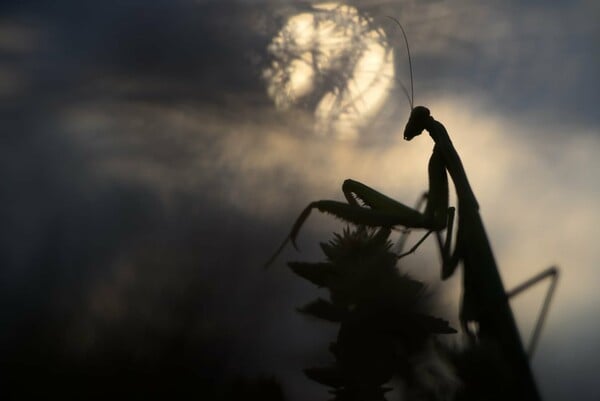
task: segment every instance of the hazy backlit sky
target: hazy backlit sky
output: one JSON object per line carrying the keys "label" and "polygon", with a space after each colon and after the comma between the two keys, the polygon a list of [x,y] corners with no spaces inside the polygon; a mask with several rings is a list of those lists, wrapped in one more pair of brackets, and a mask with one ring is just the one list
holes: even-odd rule
{"label": "hazy backlit sky", "polygon": [[[401,134],[411,108],[398,83],[409,86],[406,54],[399,30],[386,15],[399,19],[407,32],[413,58],[415,103],[427,106],[446,127],[466,167],[507,289],[552,265],[560,266],[561,279],[532,367],[544,400],[600,400],[597,373],[600,369],[600,248],[596,241],[600,235],[600,84],[600,6],[594,1],[352,1],[346,7],[284,1],[209,2],[185,0],[139,2],[5,1],[0,5],[0,176],[4,188],[0,193],[0,339],[4,361],[12,368],[28,358],[40,365],[38,374],[59,360],[68,366],[88,357],[113,363],[123,357],[160,369],[172,362],[203,374],[277,375],[289,400],[322,399],[328,394],[303,376],[301,369],[330,359],[324,349],[334,334],[332,328],[304,318],[293,310],[315,297],[317,291],[287,270],[284,261],[319,259],[318,244],[344,225],[315,213],[299,236],[302,253],[287,249],[272,269],[264,272],[262,264],[288,232],[299,211],[312,199],[343,199],[340,186],[345,178],[357,179],[407,204],[412,204],[427,187],[426,165],[433,145],[427,134],[406,143]],[[460,278],[439,284],[438,258],[433,242],[428,242],[402,265],[440,292],[448,319],[454,319]],[[528,337],[547,285],[541,285],[512,303],[523,335]],[[341,69],[351,81],[347,90],[339,83]]]}

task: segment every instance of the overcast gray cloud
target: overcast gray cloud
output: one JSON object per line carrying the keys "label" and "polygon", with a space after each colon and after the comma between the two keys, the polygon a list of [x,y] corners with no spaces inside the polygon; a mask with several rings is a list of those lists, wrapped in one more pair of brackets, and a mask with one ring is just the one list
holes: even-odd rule
{"label": "overcast gray cloud", "polygon": [[[0,191],[1,339],[2,353],[17,385],[32,376],[57,391],[69,380],[89,391],[97,375],[115,384],[156,382],[155,394],[194,391],[199,395],[234,375],[278,374],[291,401],[326,395],[302,376],[301,369],[323,358],[330,330],[292,312],[315,292],[280,266],[287,257],[317,257],[316,242],[338,225],[326,218],[312,217],[299,241],[308,252],[298,255],[286,251],[276,269],[265,273],[260,267],[306,202],[319,198],[340,198],[343,178],[355,177],[409,204],[426,188],[426,163],[432,147],[428,137],[405,143],[399,135],[409,108],[400,91],[394,90],[374,129],[346,142],[315,134],[310,109],[276,110],[267,93],[263,73],[273,60],[266,50],[288,17],[310,9],[307,3],[229,2],[129,2],[117,5],[68,1],[50,2],[3,2],[0,23],[0,110],[3,131],[0,149],[0,174],[6,190]],[[404,2],[358,1],[354,4],[401,45],[397,30],[384,15],[394,15],[405,24],[414,57],[416,99],[446,125],[464,160],[508,286],[512,286],[554,262],[563,267],[563,278],[534,367],[545,399],[598,399],[595,378],[600,352],[596,335],[597,274],[598,197],[598,80],[598,7],[592,1],[543,3],[535,2]],[[438,278],[434,246],[428,243],[408,266],[427,279]],[[529,298],[519,302],[517,317],[526,333],[540,300]],[[394,53],[401,80],[408,81],[403,49]],[[440,297],[456,302],[456,293],[449,290]]]}

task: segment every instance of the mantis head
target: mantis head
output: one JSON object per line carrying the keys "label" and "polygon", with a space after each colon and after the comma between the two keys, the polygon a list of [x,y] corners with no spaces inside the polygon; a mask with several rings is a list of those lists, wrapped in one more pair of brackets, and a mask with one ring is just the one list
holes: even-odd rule
{"label": "mantis head", "polygon": [[431,118],[429,109],[423,106],[417,106],[412,109],[410,117],[406,125],[404,132],[404,139],[409,141],[416,136],[420,135],[426,127],[428,123]]}

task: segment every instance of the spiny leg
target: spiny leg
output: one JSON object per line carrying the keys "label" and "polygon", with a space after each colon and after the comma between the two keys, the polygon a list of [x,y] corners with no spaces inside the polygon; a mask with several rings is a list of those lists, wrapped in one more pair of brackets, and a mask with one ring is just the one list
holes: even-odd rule
{"label": "spiny leg", "polygon": [[396,209],[387,209],[383,210],[367,208],[332,200],[323,200],[310,203],[299,217],[292,228],[289,239],[296,248],[295,240],[304,222],[308,217],[312,209],[316,209],[324,213],[332,215],[350,223],[372,227],[392,227],[398,225],[419,228],[427,228],[427,223],[425,217],[416,211],[398,203],[403,207]]}
{"label": "spiny leg", "polygon": [[313,206],[312,202],[305,208],[295,222],[289,235],[285,237],[283,241],[271,257],[267,261],[264,265],[265,270],[273,263],[277,257],[283,250],[287,244],[290,240],[296,249],[295,238],[298,231],[304,222],[308,217]]}
{"label": "spiny leg", "polygon": [[[371,195],[377,192],[361,184],[357,183],[373,192],[366,195],[370,200],[371,204],[375,204],[380,205],[385,203],[387,205],[384,210],[367,208],[332,200],[323,200],[310,203],[302,212],[295,222],[290,233],[285,239],[270,259],[266,262],[265,267],[270,266],[289,241],[297,250],[296,238],[301,228],[313,209],[316,209],[324,213],[330,214],[345,221],[358,225],[374,227],[392,227],[396,225],[401,225],[418,228],[427,228],[427,223],[424,215],[389,198],[383,201],[374,199]],[[357,193],[359,197],[365,192],[360,188]],[[390,201],[394,203],[397,208],[392,208]]]}
{"label": "spiny leg", "polygon": [[[346,179],[341,187],[345,197],[349,204],[359,207],[366,207],[370,209],[393,212],[395,214],[414,214],[415,211],[420,214],[420,205],[426,198],[426,194],[422,196],[416,207],[411,208],[360,182],[350,179]],[[405,229],[406,234],[410,229]]]}
{"label": "spiny leg", "polygon": [[[446,227],[447,221],[446,211],[448,204],[448,181],[445,166],[441,153],[434,146],[434,151],[430,159],[428,170],[430,187],[427,205],[423,214],[357,181],[349,179],[345,180],[342,187],[343,192],[349,204],[336,201],[325,200],[313,202],[306,207],[296,221],[290,233],[265,265],[266,268],[273,262],[289,241],[297,248],[295,240],[300,229],[312,210],[314,208],[354,224],[375,227],[390,227],[400,225],[411,228],[425,228],[435,232]],[[359,201],[363,202],[366,207],[361,207]]]}
{"label": "spiny leg", "polygon": [[350,179],[346,179],[341,187],[348,204],[355,206],[366,206],[373,210],[376,210],[392,212],[399,214],[417,214],[422,215],[418,211],[397,201],[378,191],[358,181]]}
{"label": "spiny leg", "polygon": [[[396,212],[405,211],[411,213],[418,212],[429,225],[430,221],[434,222],[432,227],[424,227],[430,228],[410,250],[398,255],[398,259],[413,253],[425,240],[435,230],[439,241],[441,241],[439,230],[449,225],[449,233],[444,246],[439,245],[443,260],[450,260],[450,245],[452,237],[452,228],[455,208],[444,209],[448,206],[448,184],[445,168],[439,152],[434,151],[430,160],[429,169],[430,193],[426,192],[422,195],[412,209],[357,181],[348,179],[344,183],[342,188],[348,203],[360,206],[358,200],[362,201],[365,205],[378,210],[388,210]],[[398,247],[401,251],[411,229],[418,227],[401,224],[407,227],[398,242]],[[427,201],[424,214],[420,212],[421,206]],[[440,224],[440,217],[445,215],[447,220]]]}

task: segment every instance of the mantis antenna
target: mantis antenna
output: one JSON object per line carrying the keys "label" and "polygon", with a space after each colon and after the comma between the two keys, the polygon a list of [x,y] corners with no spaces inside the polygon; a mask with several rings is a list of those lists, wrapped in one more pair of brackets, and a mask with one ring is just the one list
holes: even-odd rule
{"label": "mantis antenna", "polygon": [[409,96],[407,88],[400,82],[400,84],[409,102],[412,111],[414,107],[414,97],[413,76],[412,63],[411,59],[410,50],[406,33],[403,27],[399,21],[395,18],[391,16],[386,16],[397,24],[401,30],[404,40],[407,51],[410,75],[410,81],[411,91]]}

